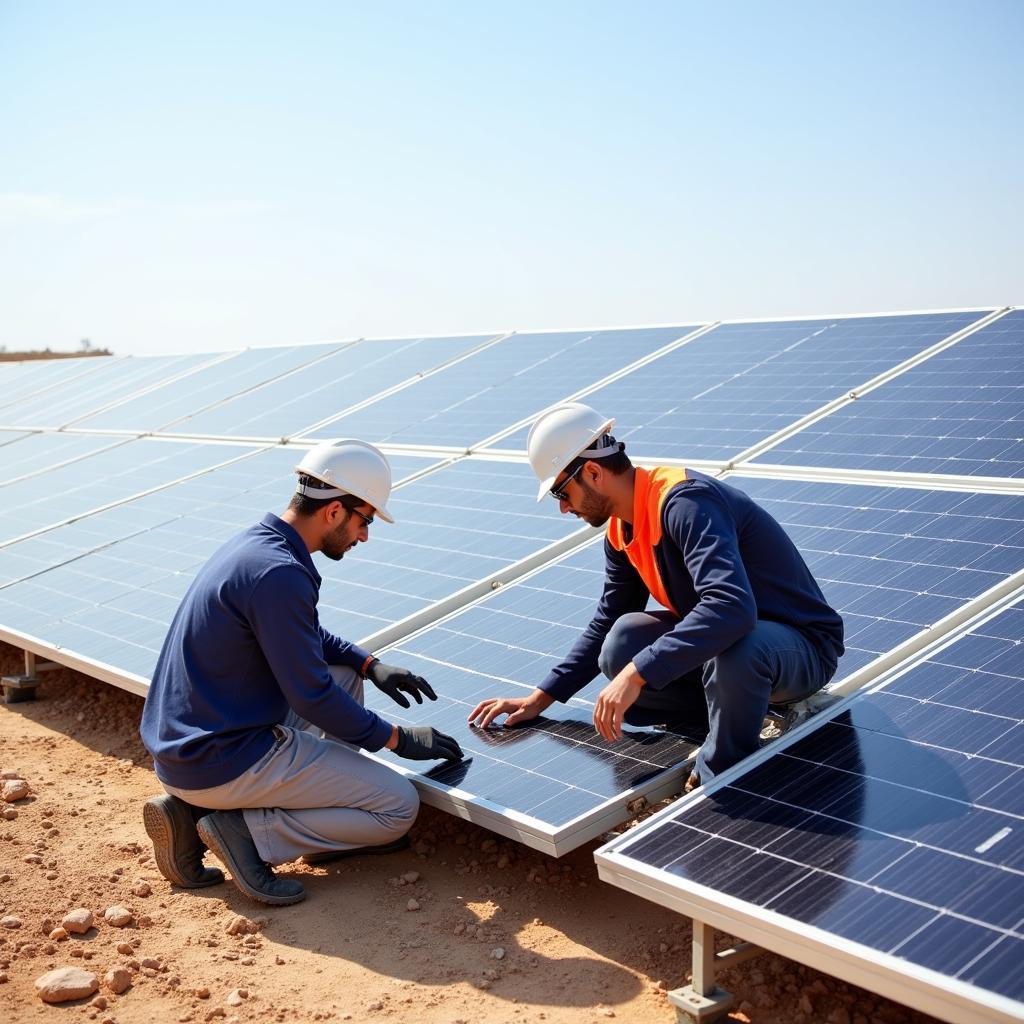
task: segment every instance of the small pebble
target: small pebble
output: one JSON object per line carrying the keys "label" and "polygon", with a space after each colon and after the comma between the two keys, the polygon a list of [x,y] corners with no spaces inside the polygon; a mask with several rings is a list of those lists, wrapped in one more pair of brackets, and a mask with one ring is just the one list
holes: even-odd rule
{"label": "small pebble", "polygon": [[102,995],[98,995],[91,1000],[89,1005],[98,1010],[103,1010],[107,1008],[108,1004],[108,1000]]}
{"label": "small pebble", "polygon": [[236,989],[229,993],[226,999],[227,1004],[231,1006],[240,1006],[244,1000],[248,998],[248,991],[244,989]]}
{"label": "small pebble", "polygon": [[29,795],[29,786],[27,782],[22,779],[11,779],[4,782],[0,793],[0,797],[6,802],[11,803],[23,799]]}
{"label": "small pebble", "polygon": [[490,957],[494,959],[499,960],[504,959],[506,954],[505,950],[501,947],[497,947],[491,951]]}
{"label": "small pebble", "polygon": [[401,876],[403,881],[404,881],[408,884],[413,884],[420,879],[420,873],[416,871],[408,871]]}
{"label": "small pebble", "polygon": [[0,919],[0,926],[9,929],[17,929],[21,927],[23,923],[21,919],[14,915],[7,915]]}
{"label": "small pebble", "polygon": [[18,810],[13,807],[8,807],[3,810],[2,815],[3,818],[8,821],[14,821],[18,816]]}
{"label": "small pebble", "polygon": [[200,986],[202,987],[196,988],[194,993],[197,998],[202,999],[208,999],[210,996],[210,992],[209,988],[205,986]]}
{"label": "small pebble", "polygon": [[136,897],[143,898],[150,896],[152,892],[151,886],[145,880],[138,880],[133,885],[131,891]]}
{"label": "small pebble", "polygon": [[412,912],[420,910],[420,905],[418,901],[414,898],[410,898],[407,903],[406,906],[407,911]]}
{"label": "small pebble", "polygon": [[92,912],[85,908],[78,908],[67,913],[62,919],[61,924],[68,933],[82,934],[87,932],[93,925],[94,918]]}
{"label": "small pebble", "polygon": [[123,942],[118,944],[117,949],[118,953],[129,956],[133,956],[135,951],[133,947],[128,942]]}
{"label": "small pebble", "polygon": [[48,937],[54,941],[63,941],[69,938],[69,933],[64,927],[57,927],[50,931]]}
{"label": "small pebble", "polygon": [[132,920],[132,913],[125,908],[118,906],[111,906],[104,912],[104,920],[113,927],[122,928],[130,924]]}

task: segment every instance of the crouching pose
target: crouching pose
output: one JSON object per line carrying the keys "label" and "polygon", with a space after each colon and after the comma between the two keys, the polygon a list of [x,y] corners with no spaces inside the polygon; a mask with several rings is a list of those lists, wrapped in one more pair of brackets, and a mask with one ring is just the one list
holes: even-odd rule
{"label": "crouching pose", "polygon": [[358,753],[386,748],[413,760],[461,758],[457,741],[429,727],[413,728],[392,725],[362,705],[366,679],[404,707],[437,697],[425,679],[383,662],[320,626],[317,609],[321,578],[310,556],[317,551],[336,561],[367,536],[376,516],[389,523],[390,466],[381,452],[364,442],[349,440],[322,444],[310,450],[299,463],[297,490],[283,515],[269,514],[220,548],[198,572],[175,615],[161,651],[145,703],[140,732],[166,794],[145,803],[144,819],[161,873],[179,887],[201,887],[224,881],[222,871],[202,864],[207,847],[229,868],[235,884],[252,899],[278,905],[299,902],[305,894],[298,880],[277,877],[271,867],[301,857],[313,863],[356,853],[385,852],[403,847],[418,810],[417,790],[400,773]]}
{"label": "crouching pose", "polygon": [[[526,697],[492,698],[478,703],[468,718],[484,728],[504,714],[508,725],[533,719],[555,701],[565,701],[602,672],[610,681],[601,692],[594,711],[594,727],[606,741],[620,739],[623,721],[637,725],[665,723],[708,733],[686,788],[705,783],[758,748],[760,731],[769,703],[789,704],[813,694],[831,679],[843,650],[843,621],[827,602],[803,558],[776,520],[741,491],[697,471],[676,467],[636,468],[610,433],[615,424],[583,404],[571,403],[551,409],[535,422],[527,441],[529,460],[540,481],[538,501],[550,493],[561,509],[597,527],[606,525],[604,589],[594,617],[565,659]],[[663,607],[645,610],[651,596]]]}

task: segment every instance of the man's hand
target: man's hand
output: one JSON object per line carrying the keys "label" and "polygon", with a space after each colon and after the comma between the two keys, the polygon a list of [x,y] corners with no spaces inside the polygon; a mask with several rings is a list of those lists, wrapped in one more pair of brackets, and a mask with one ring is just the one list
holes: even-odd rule
{"label": "man's hand", "polygon": [[376,687],[389,696],[403,708],[410,708],[410,703],[401,691],[412,695],[418,704],[422,704],[422,694],[432,700],[436,700],[436,694],[424,679],[403,668],[388,665],[376,659],[367,669],[366,676]]}
{"label": "man's hand", "polygon": [[394,749],[396,754],[401,757],[414,760],[425,760],[444,759],[454,761],[461,760],[464,755],[459,745],[455,739],[431,727],[397,727],[397,741]]}
{"label": "man's hand", "polygon": [[477,725],[482,728],[487,728],[499,715],[508,714],[504,725],[509,726],[536,718],[554,702],[554,698],[538,689],[526,698],[493,698],[480,702],[468,716],[468,723]]}
{"label": "man's hand", "polygon": [[601,692],[596,703],[593,719],[596,730],[604,739],[612,742],[622,738],[622,725],[625,712],[637,701],[644,682],[631,661]]}

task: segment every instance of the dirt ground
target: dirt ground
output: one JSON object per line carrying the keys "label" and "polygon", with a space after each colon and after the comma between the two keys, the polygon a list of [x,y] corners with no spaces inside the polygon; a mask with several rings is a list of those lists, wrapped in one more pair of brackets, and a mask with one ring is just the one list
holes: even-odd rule
{"label": "dirt ground", "polygon": [[[558,861],[426,807],[412,833],[413,849],[388,856],[364,857],[317,869],[296,864],[283,869],[302,879],[309,897],[297,906],[273,909],[250,904],[230,883],[192,892],[175,890],[156,872],[142,820],[141,804],[159,789],[137,732],[142,699],[68,670],[46,673],[36,702],[0,706],[0,770],[19,773],[32,787],[27,798],[0,807],[17,815],[0,821],[0,918],[21,920],[20,927],[0,927],[0,1022],[84,1019],[129,1024],[175,1021],[393,1021],[420,1024],[545,1021],[554,1024],[594,1024],[612,1018],[643,1024],[670,1024],[676,1016],[664,992],[688,981],[690,922],[598,880],[592,856],[595,842]],[[721,983],[738,997],[731,1019],[769,1024],[875,1024],[926,1024],[933,1019],[775,955],[766,953],[723,974]],[[132,985],[118,997],[101,987],[99,1006],[87,998],[59,1005],[43,1004],[33,981],[55,967],[76,966],[102,976],[120,964],[129,967]],[[96,923],[88,932],[55,942],[48,935],[69,910],[91,909]],[[20,672],[21,652],[0,644],[0,672]],[[126,907],[133,921],[121,929],[103,921],[110,906]],[[227,929],[239,914],[257,923],[259,931],[231,935]]]}

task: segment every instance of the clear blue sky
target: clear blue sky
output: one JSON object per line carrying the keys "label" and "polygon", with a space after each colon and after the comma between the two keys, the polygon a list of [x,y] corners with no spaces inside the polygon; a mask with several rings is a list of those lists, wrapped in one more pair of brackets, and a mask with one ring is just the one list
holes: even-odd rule
{"label": "clear blue sky", "polygon": [[0,0],[0,346],[75,349],[83,336],[123,353],[211,350],[332,338],[1024,303],[1024,1],[837,2],[335,2],[186,2]]}

